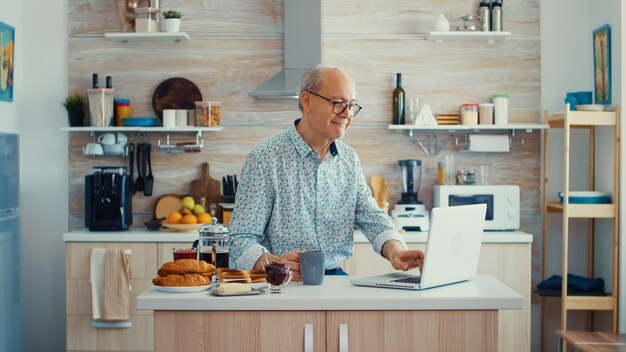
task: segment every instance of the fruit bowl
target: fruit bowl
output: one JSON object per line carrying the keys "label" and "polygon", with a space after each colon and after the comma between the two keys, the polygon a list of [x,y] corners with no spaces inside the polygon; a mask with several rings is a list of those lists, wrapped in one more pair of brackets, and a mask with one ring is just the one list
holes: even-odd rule
{"label": "fruit bowl", "polygon": [[168,224],[165,220],[161,222],[161,225],[166,228],[174,230],[178,232],[197,232],[202,225],[205,225],[203,224]]}

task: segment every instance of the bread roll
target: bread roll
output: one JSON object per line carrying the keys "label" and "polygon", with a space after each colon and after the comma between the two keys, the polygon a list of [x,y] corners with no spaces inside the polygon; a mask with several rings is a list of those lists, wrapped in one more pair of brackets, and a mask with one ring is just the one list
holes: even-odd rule
{"label": "bread roll", "polygon": [[234,273],[246,273],[246,271],[240,269],[228,268],[217,268],[216,271],[217,275],[220,275],[225,272]]}
{"label": "bread roll", "polygon": [[161,286],[198,286],[209,285],[211,284],[211,280],[210,276],[206,276],[201,274],[171,274],[164,277],[158,277],[153,279],[152,282],[154,285]]}
{"label": "bread roll", "polygon": [[180,274],[178,275],[193,273],[212,273],[216,270],[214,266],[204,261],[200,261],[193,259],[180,259],[173,262],[168,262],[163,264],[159,270],[158,273],[159,276],[164,277],[173,274]]}
{"label": "bread roll", "polygon": [[238,278],[249,278],[250,276],[244,271],[237,272],[231,271],[225,271],[221,273],[221,278],[229,279]]}
{"label": "bread roll", "polygon": [[263,270],[248,270],[247,272],[251,279],[264,278],[265,278],[265,271]]}

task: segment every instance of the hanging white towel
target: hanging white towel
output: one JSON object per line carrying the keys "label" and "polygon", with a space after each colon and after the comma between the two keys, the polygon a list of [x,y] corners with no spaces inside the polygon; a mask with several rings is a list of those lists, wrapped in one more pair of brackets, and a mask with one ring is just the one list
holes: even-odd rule
{"label": "hanging white towel", "polygon": [[104,284],[104,260],[106,252],[106,249],[102,248],[94,248],[91,250],[90,267],[90,278],[92,298],[92,316],[93,320],[99,320],[102,318],[101,309],[103,296],[102,296]]}
{"label": "hanging white towel", "polygon": [[125,250],[116,248],[105,249],[103,248],[93,248],[91,252],[90,265],[90,279],[92,294],[92,326],[98,328],[128,328],[133,326],[130,320],[130,266],[129,257],[131,253],[130,249]]}

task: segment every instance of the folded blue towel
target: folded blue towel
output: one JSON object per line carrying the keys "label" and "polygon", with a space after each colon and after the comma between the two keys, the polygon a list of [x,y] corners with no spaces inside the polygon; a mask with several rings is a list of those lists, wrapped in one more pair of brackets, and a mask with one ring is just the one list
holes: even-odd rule
{"label": "folded blue towel", "polygon": [[[604,288],[604,280],[601,278],[588,278],[572,274],[568,274],[567,278],[568,280],[568,294],[575,295],[587,294],[592,295],[605,295]],[[562,277],[558,275],[554,275],[541,282],[537,286],[537,292],[541,295],[554,295],[557,291],[559,296],[562,289]]]}

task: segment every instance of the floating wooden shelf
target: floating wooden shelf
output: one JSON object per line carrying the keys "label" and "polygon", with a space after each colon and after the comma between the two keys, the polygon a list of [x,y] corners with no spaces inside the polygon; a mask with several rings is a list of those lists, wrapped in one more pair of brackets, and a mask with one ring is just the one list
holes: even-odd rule
{"label": "floating wooden shelf", "polygon": [[172,42],[179,43],[185,41],[189,41],[190,39],[189,35],[184,32],[168,33],[170,32],[156,32],[142,33],[130,32],[128,33],[105,33],[105,38],[113,41],[122,43],[135,42]]}
{"label": "floating wooden shelf", "polygon": [[152,132],[156,133],[187,132],[218,132],[223,130],[223,127],[195,127],[191,126],[185,127],[180,127],[166,128],[158,126],[154,127],[118,127],[114,126],[100,127],[86,126],[88,127],[62,127],[60,131],[75,132]]}
{"label": "floating wooden shelf", "polygon": [[511,32],[496,32],[488,31],[490,32],[478,31],[449,31],[443,32],[431,31],[427,37],[427,40],[440,42],[447,41],[473,41],[482,40],[487,41],[490,43],[497,41],[503,40],[511,36]]}
{"label": "floating wooden shelf", "polygon": [[524,130],[529,131],[546,129],[550,126],[543,124],[518,124],[496,125],[432,125],[428,126],[416,125],[398,125],[392,124],[388,125],[388,129],[395,130],[410,130],[418,132],[441,132],[470,131],[478,132],[483,131],[489,131],[500,130],[505,131]]}

